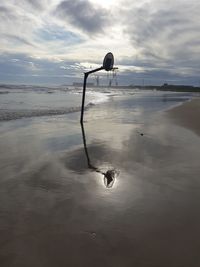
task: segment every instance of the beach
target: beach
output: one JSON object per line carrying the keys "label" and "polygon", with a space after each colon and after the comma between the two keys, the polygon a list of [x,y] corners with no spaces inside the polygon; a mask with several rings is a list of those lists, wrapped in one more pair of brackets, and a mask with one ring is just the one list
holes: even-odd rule
{"label": "beach", "polygon": [[[0,121],[0,267],[26,267],[76,266],[157,267],[200,267],[199,249],[200,245],[200,186],[199,173],[200,143],[198,118],[200,103],[199,98],[181,94],[150,92],[118,93],[112,91],[107,99],[86,109],[83,130],[79,122],[80,112],[67,112],[63,113],[59,110],[57,116],[39,113],[24,117],[17,113],[17,120]],[[112,187],[107,187],[105,172],[112,170],[115,176]],[[108,92],[104,92],[104,96],[108,96]],[[54,111],[61,107],[55,106]],[[34,104],[31,110],[35,109]]]}
{"label": "beach", "polygon": [[193,131],[197,134],[200,135],[200,119],[199,121],[198,116],[200,113],[200,103],[199,99],[196,99],[192,101],[188,101],[185,105],[179,106],[173,109],[169,112],[171,119],[175,121],[174,122],[179,124]]}

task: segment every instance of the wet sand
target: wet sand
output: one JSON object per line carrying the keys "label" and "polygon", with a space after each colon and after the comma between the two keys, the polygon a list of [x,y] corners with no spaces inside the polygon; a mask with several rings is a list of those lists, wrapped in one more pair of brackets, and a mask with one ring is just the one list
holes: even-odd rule
{"label": "wet sand", "polygon": [[[88,160],[85,153],[80,125],[71,122],[68,124],[61,119],[54,122],[50,119],[44,123],[43,120],[29,123],[28,120],[5,124],[1,133],[0,146],[2,151],[0,158],[1,165],[0,194],[0,267],[27,267],[81,266],[127,267],[131,266],[144,267],[200,267],[200,182],[199,178],[200,168],[199,160],[200,156],[200,138],[188,128],[182,128],[182,122],[190,121],[191,116],[196,116],[196,109],[189,109],[197,104],[196,100],[169,111],[153,115],[145,119],[146,114],[140,124],[135,125],[130,120],[126,122],[115,120],[101,119],[106,116],[106,109],[95,107],[92,112],[86,114],[86,121],[84,126],[87,150],[91,164],[103,172],[110,169],[116,169],[119,173],[112,188],[105,188],[103,175],[88,166]],[[174,122],[175,115],[179,116],[180,126]],[[181,114],[188,114],[185,120],[181,119]],[[193,119],[193,126],[198,122]],[[102,110],[103,117],[99,116]],[[69,147],[69,143],[74,145]]]}
{"label": "wet sand", "polygon": [[190,129],[196,133],[196,134],[200,135],[200,122],[199,118],[200,110],[200,99],[193,99],[195,100],[189,101],[183,105],[181,105],[169,111],[169,114],[172,120],[182,126]]}

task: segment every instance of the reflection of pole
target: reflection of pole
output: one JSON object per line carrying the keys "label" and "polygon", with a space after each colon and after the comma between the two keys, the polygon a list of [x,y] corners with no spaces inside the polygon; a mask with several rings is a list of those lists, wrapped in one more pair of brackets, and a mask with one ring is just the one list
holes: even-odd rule
{"label": "reflection of pole", "polygon": [[84,147],[85,153],[87,159],[88,167],[91,169],[96,170],[94,171],[102,173],[97,169],[99,168],[94,167],[91,163],[89,156],[88,150],[87,149],[86,138],[84,128],[84,124],[81,122],[82,135]]}
{"label": "reflection of pole", "polygon": [[89,75],[90,74],[101,70],[105,68],[104,67],[100,67],[100,68],[95,69],[88,72],[84,73],[84,78],[83,91],[82,100],[81,115],[80,122],[83,123],[84,108],[85,100],[85,95],[86,89],[87,79]]}
{"label": "reflection of pole", "polygon": [[109,188],[113,186],[116,176],[118,176],[118,172],[114,169],[108,170],[105,172],[102,171],[98,168],[92,165],[90,159],[87,147],[86,138],[84,128],[84,124],[81,122],[82,135],[84,147],[85,153],[87,160],[88,168],[93,170],[98,173],[102,174],[104,177],[104,182],[105,186]]}
{"label": "reflection of pole", "polygon": [[81,123],[82,135],[84,147],[85,152],[88,164],[89,167],[90,163],[90,160],[88,152],[86,143],[86,139],[85,134],[84,127],[83,123]]}
{"label": "reflection of pole", "polygon": [[99,86],[99,76],[97,74],[96,81],[96,86]]}

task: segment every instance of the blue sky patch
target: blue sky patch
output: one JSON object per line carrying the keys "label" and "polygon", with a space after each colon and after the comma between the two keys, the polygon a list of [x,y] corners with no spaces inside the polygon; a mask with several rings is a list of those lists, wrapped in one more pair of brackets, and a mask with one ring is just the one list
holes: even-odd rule
{"label": "blue sky patch", "polygon": [[37,30],[36,35],[38,36],[36,37],[42,39],[45,41],[61,41],[65,42],[69,44],[74,44],[79,43],[84,41],[83,38],[82,38],[76,34],[70,31],[68,31],[60,27],[56,26],[55,28],[55,26],[51,28],[44,28]]}

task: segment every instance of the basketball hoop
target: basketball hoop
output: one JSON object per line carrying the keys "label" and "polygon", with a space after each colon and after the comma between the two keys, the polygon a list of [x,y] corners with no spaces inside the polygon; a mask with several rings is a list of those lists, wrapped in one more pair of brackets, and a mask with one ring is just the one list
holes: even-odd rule
{"label": "basketball hoop", "polygon": [[84,107],[85,99],[85,95],[87,79],[89,75],[90,74],[91,74],[104,69],[107,71],[109,71],[117,69],[118,68],[113,68],[114,62],[114,57],[112,53],[110,51],[109,54],[108,52],[104,58],[103,62],[103,66],[100,67],[96,69],[92,70],[89,71],[84,73],[84,77],[83,90],[82,100],[81,113],[80,121],[81,125],[83,123]]}
{"label": "basketball hoop", "polygon": [[114,57],[112,53],[110,51],[109,54],[108,52],[104,58],[103,64],[103,68],[107,71],[109,71],[113,69],[114,61]]}

